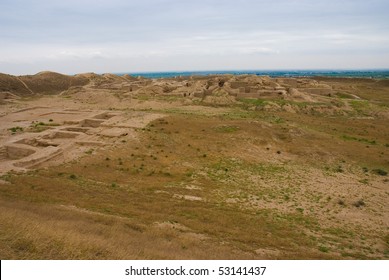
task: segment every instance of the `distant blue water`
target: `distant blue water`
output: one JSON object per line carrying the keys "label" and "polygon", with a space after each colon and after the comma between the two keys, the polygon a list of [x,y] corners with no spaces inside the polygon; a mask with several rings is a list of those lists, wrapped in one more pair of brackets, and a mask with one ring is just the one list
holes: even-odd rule
{"label": "distant blue water", "polygon": [[155,79],[164,78],[169,78],[183,76],[201,75],[202,76],[221,74],[232,74],[236,75],[247,74],[263,76],[263,75],[273,77],[310,77],[315,76],[338,77],[373,78],[389,78],[389,68],[384,70],[267,70],[246,70],[217,71],[194,71],[172,72],[152,72],[130,73],[116,73],[117,75],[121,75],[128,74],[135,77],[140,76],[147,78]]}

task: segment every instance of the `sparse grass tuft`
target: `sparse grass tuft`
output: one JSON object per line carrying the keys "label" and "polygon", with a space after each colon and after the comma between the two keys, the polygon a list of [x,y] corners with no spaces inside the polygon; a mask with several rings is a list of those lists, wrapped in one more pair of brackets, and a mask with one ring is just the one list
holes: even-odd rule
{"label": "sparse grass tuft", "polygon": [[361,199],[357,201],[352,204],[354,206],[358,208],[364,206],[365,206],[365,202]]}
{"label": "sparse grass tuft", "polygon": [[22,132],[24,129],[22,127],[18,126],[14,127],[7,129],[13,133],[11,134],[14,134],[19,131],[20,132]]}
{"label": "sparse grass tuft", "polygon": [[368,184],[369,182],[369,180],[365,178],[358,181],[363,184]]}
{"label": "sparse grass tuft", "polygon": [[329,252],[329,248],[325,246],[319,246],[319,251],[326,253]]}
{"label": "sparse grass tuft", "polygon": [[335,168],[335,172],[342,173],[345,171],[343,170],[342,166],[338,165],[340,166],[338,166]]}
{"label": "sparse grass tuft", "polygon": [[352,141],[356,141],[366,143],[368,144],[375,145],[377,144],[376,140],[371,140],[364,138],[359,138],[347,135],[342,135],[342,138],[345,140]]}
{"label": "sparse grass tuft", "polygon": [[377,175],[383,176],[387,176],[388,172],[382,169],[373,169],[372,172]]}
{"label": "sparse grass tuft", "polygon": [[[379,119],[355,118],[351,127],[349,116],[329,118],[308,114],[243,110],[244,104],[234,105],[230,107],[167,107],[164,118],[143,129],[137,129],[139,139],[131,141],[112,149],[98,149],[90,156],[85,156],[76,161],[23,174],[11,173],[11,179],[0,185],[0,258],[99,259],[247,259],[280,258],[285,259],[388,258],[383,249],[368,251],[380,240],[384,240],[386,232],[380,224],[380,208],[387,200],[387,192],[375,187],[383,181],[371,175],[371,166],[386,168],[386,158],[380,153],[386,148],[380,143],[386,143],[386,124]],[[349,212],[366,215],[367,219],[343,219]],[[292,104],[295,109],[304,109],[288,101],[275,101],[280,105]],[[364,209],[365,201],[358,201],[362,191],[369,207]],[[357,135],[343,138],[350,141],[340,141],[340,135]],[[251,110],[256,101],[247,103]],[[371,145],[369,150],[358,142]],[[333,172],[347,172],[341,176]],[[322,172],[323,166],[327,166],[327,172]],[[148,114],[149,108],[141,114]]]}
{"label": "sparse grass tuft", "polygon": [[345,204],[344,200],[340,199],[339,198],[338,203],[340,206],[345,206]]}
{"label": "sparse grass tuft", "polygon": [[239,130],[239,127],[230,125],[222,125],[224,126],[219,126],[214,129],[218,132],[226,133],[230,133],[235,132]]}

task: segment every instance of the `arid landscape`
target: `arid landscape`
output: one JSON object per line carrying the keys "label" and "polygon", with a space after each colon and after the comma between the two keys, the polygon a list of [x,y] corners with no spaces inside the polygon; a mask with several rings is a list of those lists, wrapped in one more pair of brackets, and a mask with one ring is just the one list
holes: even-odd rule
{"label": "arid landscape", "polygon": [[274,78],[251,75],[220,75],[149,79],[127,75],[97,74],[90,73],[71,76],[50,72],[42,72],[35,75],[23,76],[0,75],[0,259],[389,259],[389,79],[309,77],[291,78]]}

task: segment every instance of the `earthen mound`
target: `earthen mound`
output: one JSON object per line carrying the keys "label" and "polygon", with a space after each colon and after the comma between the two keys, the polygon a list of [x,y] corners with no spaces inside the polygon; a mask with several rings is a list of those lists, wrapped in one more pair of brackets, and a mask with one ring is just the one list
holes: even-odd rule
{"label": "earthen mound", "polygon": [[0,74],[0,92],[9,92],[15,94],[19,96],[24,96],[38,94],[57,94],[63,91],[68,89],[73,86],[81,86],[85,85],[89,83],[89,79],[85,77],[79,76],[70,76],[52,72],[44,71],[46,72],[41,72],[34,75],[19,76],[15,76]]}

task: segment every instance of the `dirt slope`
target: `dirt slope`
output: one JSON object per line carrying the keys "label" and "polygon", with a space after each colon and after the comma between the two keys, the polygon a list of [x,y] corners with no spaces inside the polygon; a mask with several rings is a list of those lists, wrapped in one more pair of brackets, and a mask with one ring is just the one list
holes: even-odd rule
{"label": "dirt slope", "polygon": [[41,72],[35,75],[19,76],[15,76],[4,74],[0,74],[0,92],[9,92],[15,94],[19,96],[27,96],[33,94],[57,94],[63,91],[68,89],[73,86],[81,86],[85,85],[89,83],[89,79],[87,77],[79,76],[70,76],[52,72]]}

